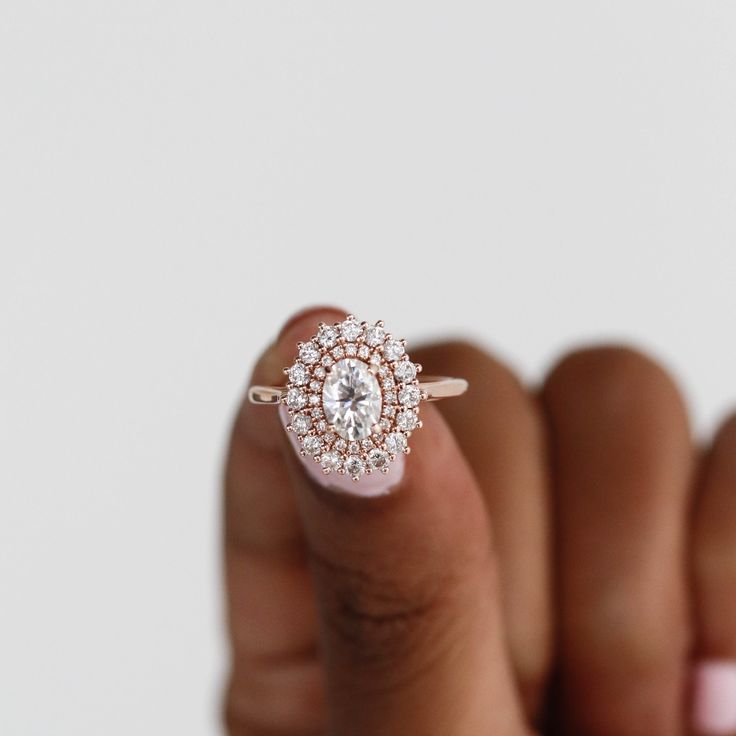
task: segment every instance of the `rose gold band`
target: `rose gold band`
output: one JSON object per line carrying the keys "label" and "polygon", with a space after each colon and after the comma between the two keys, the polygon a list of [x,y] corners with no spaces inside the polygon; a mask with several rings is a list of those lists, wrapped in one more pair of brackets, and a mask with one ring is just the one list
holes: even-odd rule
{"label": "rose gold band", "polygon": [[[420,389],[426,393],[426,400],[432,401],[461,395],[468,389],[468,383],[465,379],[457,378],[433,376],[422,377],[419,383]],[[249,387],[248,398],[251,403],[260,404],[278,404],[286,393],[286,388],[282,386],[262,386],[257,385]]]}

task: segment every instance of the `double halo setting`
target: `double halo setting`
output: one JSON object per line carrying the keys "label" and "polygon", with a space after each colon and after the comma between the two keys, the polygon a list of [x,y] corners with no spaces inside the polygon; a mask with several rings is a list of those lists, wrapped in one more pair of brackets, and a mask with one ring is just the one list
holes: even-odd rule
{"label": "double halo setting", "polygon": [[372,324],[357,321],[352,314],[343,321],[329,325],[321,323],[316,334],[309,341],[297,344],[298,356],[294,364],[284,370],[289,382],[281,398],[291,418],[286,430],[295,433],[300,442],[302,455],[312,457],[326,474],[334,472],[348,475],[357,481],[365,474],[389,471],[391,462],[400,454],[409,454],[408,440],[412,432],[423,425],[419,417],[419,403],[429,396],[419,385],[418,375],[423,368],[407,356],[404,340],[397,339],[387,332],[382,321]]}

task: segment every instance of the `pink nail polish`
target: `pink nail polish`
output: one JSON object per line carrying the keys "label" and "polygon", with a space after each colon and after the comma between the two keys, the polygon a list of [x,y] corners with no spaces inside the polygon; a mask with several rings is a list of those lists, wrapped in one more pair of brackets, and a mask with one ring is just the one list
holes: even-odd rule
{"label": "pink nail polish", "polygon": [[[389,472],[385,474],[377,472],[364,476],[357,482],[348,476],[333,472],[328,475],[324,474],[319,464],[310,457],[304,457],[299,454],[301,448],[298,440],[292,431],[287,433],[290,443],[307,474],[318,484],[333,491],[363,497],[374,497],[388,494],[403,479],[405,460],[404,455],[400,455],[391,463]],[[285,406],[279,405],[279,416],[284,427],[289,423],[290,418]]]}
{"label": "pink nail polish", "polygon": [[736,733],[736,659],[734,660],[705,660],[696,665],[694,671],[694,696],[693,727],[697,733],[709,736],[729,736]]}

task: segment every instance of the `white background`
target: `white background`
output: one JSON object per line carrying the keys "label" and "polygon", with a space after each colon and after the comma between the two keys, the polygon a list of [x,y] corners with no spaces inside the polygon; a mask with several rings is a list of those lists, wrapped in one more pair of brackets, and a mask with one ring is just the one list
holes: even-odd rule
{"label": "white background", "polygon": [[736,5],[732,2],[282,2],[2,1],[0,11],[0,733],[10,736],[213,734],[224,662],[218,560],[218,474],[227,423],[255,355],[292,310],[317,301],[345,305],[363,319],[384,318],[395,333],[413,338],[457,331],[481,338],[535,381],[564,348],[587,340],[624,339],[649,347],[680,376],[703,434],[736,400]]}

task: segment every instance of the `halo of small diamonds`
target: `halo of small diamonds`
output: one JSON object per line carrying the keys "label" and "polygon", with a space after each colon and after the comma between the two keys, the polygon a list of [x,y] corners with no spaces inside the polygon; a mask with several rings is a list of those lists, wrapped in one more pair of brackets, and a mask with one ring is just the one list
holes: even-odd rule
{"label": "halo of small diamonds", "polygon": [[[345,320],[332,325],[320,324],[317,332],[310,340],[298,345],[298,356],[293,365],[284,369],[288,382],[282,398],[291,419],[286,430],[294,432],[301,446],[301,455],[313,457],[325,474],[335,472],[348,475],[357,481],[365,474],[376,472],[387,473],[398,454],[409,454],[408,439],[412,432],[422,426],[418,416],[420,400],[426,398],[416,378],[422,367],[412,362],[406,353],[405,341],[394,338],[380,320],[374,324],[358,321],[349,314]],[[341,399],[340,391],[350,398]]]}

